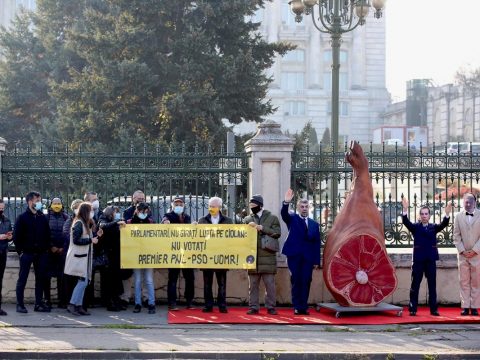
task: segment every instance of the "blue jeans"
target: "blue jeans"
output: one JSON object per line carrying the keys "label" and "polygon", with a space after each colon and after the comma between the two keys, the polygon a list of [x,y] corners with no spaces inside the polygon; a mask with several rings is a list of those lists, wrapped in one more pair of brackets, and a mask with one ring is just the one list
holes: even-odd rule
{"label": "blue jeans", "polygon": [[155,292],[153,280],[153,269],[134,269],[135,289],[135,304],[141,304],[142,290],[142,276],[143,274],[144,281],[147,289],[148,295],[148,305],[155,305]]}
{"label": "blue jeans", "polygon": [[78,278],[78,280],[76,285],[73,291],[70,303],[71,304],[78,306],[82,305],[86,287],[87,287],[88,283],[88,278],[87,273],[84,278]]}

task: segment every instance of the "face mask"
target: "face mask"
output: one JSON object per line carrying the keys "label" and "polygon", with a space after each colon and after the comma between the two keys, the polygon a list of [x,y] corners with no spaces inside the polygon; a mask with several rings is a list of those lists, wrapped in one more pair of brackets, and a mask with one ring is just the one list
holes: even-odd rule
{"label": "face mask", "polygon": [[42,209],[42,203],[43,202],[39,201],[37,202],[36,202],[34,206],[35,210],[39,211],[40,210]]}
{"label": "face mask", "polygon": [[209,212],[211,216],[217,216],[219,212],[219,208],[215,207],[209,207]]}
{"label": "face mask", "polygon": [[174,208],[174,212],[179,215],[183,213],[184,209],[184,207],[182,206],[175,206]]}
{"label": "face mask", "polygon": [[4,213],[4,210],[0,210],[0,217],[2,217]]}
{"label": "face mask", "polygon": [[100,201],[96,200],[92,202],[92,208],[95,210],[99,209],[99,202]]}
{"label": "face mask", "polygon": [[121,214],[119,213],[115,213],[114,219],[117,221],[121,219]]}
{"label": "face mask", "polygon": [[91,211],[90,214],[90,219],[93,219],[95,214],[94,211]]}
{"label": "face mask", "polygon": [[139,219],[144,220],[147,218],[147,214],[145,213],[140,213],[137,215]]}
{"label": "face mask", "polygon": [[261,207],[260,206],[257,206],[253,207],[250,209],[253,214],[257,214],[261,209]]}
{"label": "face mask", "polygon": [[63,206],[60,204],[53,204],[52,206],[51,204],[51,209],[55,212],[57,213],[61,211]]}
{"label": "face mask", "polygon": [[75,215],[78,215],[79,209],[75,209],[74,212]]}

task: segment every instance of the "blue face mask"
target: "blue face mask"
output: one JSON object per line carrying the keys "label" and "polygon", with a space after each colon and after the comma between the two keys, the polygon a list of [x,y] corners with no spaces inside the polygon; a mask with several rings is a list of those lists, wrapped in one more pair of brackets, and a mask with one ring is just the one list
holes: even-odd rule
{"label": "blue face mask", "polygon": [[114,219],[117,221],[121,219],[121,214],[119,213],[115,213]]}
{"label": "blue face mask", "polygon": [[144,220],[147,218],[147,214],[145,213],[140,213],[137,215],[139,219]]}
{"label": "blue face mask", "polygon": [[179,215],[183,213],[184,209],[184,207],[182,206],[175,206],[174,208],[174,212]]}
{"label": "blue face mask", "polygon": [[34,206],[35,210],[39,211],[41,210],[43,206],[41,201],[37,201],[39,202],[36,202]]}

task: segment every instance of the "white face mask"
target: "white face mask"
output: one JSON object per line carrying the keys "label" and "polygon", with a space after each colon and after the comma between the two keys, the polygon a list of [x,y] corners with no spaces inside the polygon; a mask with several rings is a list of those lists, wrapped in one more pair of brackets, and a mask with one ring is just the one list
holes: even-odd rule
{"label": "white face mask", "polygon": [[96,200],[92,202],[92,207],[94,210],[98,210],[99,208],[99,202],[100,201]]}
{"label": "white face mask", "polygon": [[43,206],[41,201],[39,201],[35,203],[34,206],[35,210],[39,211],[40,210],[41,210]]}
{"label": "white face mask", "polygon": [[137,215],[139,219],[144,220],[147,218],[147,214],[145,213],[140,213]]}
{"label": "white face mask", "polygon": [[95,214],[94,211],[91,211],[90,214],[90,219],[93,219]]}
{"label": "white face mask", "polygon": [[78,215],[79,209],[75,209],[74,212],[75,215]]}
{"label": "white face mask", "polygon": [[121,219],[121,214],[119,213],[115,213],[114,219],[117,221]]}

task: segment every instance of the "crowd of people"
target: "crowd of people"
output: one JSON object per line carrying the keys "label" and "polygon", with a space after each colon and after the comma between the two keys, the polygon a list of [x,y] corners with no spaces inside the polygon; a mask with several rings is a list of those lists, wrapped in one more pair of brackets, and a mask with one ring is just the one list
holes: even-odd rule
{"label": "crowd of people", "polygon": [[[86,192],[83,199],[74,199],[70,206],[72,215],[68,215],[60,198],[52,199],[45,214],[41,194],[33,191],[26,195],[27,209],[17,217],[14,225],[5,215],[5,203],[0,199],[0,289],[5,269],[9,241],[13,240],[19,257],[20,267],[16,288],[17,312],[28,313],[24,300],[25,287],[33,264],[35,280],[34,312],[50,312],[53,306],[51,291],[52,278],[56,278],[58,307],[63,308],[75,316],[90,315],[89,309],[95,305],[95,278],[99,275],[100,293],[100,304],[110,311],[126,310],[132,298],[132,279],[134,284],[133,313],[139,313],[144,306],[150,315],[156,312],[154,269],[122,269],[120,265],[120,229],[127,224],[154,224],[151,210],[142,191],[138,190],[133,193],[131,206],[122,212],[117,206],[108,206],[101,211],[98,197],[95,192]],[[255,228],[257,232],[257,268],[248,270],[249,288],[249,309],[247,314],[257,314],[260,308],[259,297],[260,280],[264,282],[266,291],[265,306],[269,314],[276,315],[276,299],[275,278],[281,231],[279,218],[264,208],[263,196],[255,195],[249,200],[249,210],[243,218],[243,223]],[[308,201],[298,203],[299,215],[282,210],[282,217],[291,232],[284,247],[292,272],[292,296],[295,314],[307,314],[307,302],[313,268],[320,268],[320,233],[318,224],[312,220],[308,224]],[[234,224],[233,220],[222,213],[223,201],[218,197],[208,198],[208,214],[194,222],[186,211],[183,197],[175,197],[172,201],[170,210],[159,220],[164,224]],[[212,312],[216,304],[220,313],[228,313],[227,302],[227,269],[202,269],[204,288],[204,305],[202,311],[207,313]],[[195,289],[195,269],[170,268],[168,272],[167,293],[168,309],[173,312],[179,310],[177,302],[179,277],[181,272],[185,281],[184,297],[187,309],[194,307]],[[285,198],[284,207],[288,206],[294,194],[290,189]],[[219,291],[213,295],[213,282],[215,276]],[[1,308],[0,300],[0,315],[8,315]],[[317,252],[317,256],[311,256],[312,251]]]}
{"label": "crowd of people", "polygon": [[[17,217],[14,224],[5,216],[5,203],[0,198],[0,315],[8,315],[1,307],[1,292],[9,242],[13,240],[20,264],[16,290],[16,312],[28,313],[24,300],[24,292],[32,265],[35,278],[35,295],[34,312],[50,312],[52,308],[51,282],[54,277],[57,281],[57,306],[76,316],[89,315],[95,301],[95,276],[100,276],[100,303],[110,311],[127,310],[132,297],[132,280],[134,285],[133,312],[138,313],[145,307],[150,315],[156,313],[154,269],[122,269],[120,265],[120,229],[127,224],[154,224],[151,210],[142,191],[138,190],[133,193],[131,206],[123,211],[113,204],[101,210],[96,192],[86,192],[83,199],[75,199],[70,206],[73,215],[68,215],[60,198],[53,198],[45,215],[41,194],[33,191],[26,195],[27,209]],[[321,232],[317,222],[309,218],[309,202],[305,199],[297,200],[295,213],[290,208],[295,193],[290,189],[286,192],[281,211],[281,218],[288,228],[288,234],[281,250],[286,257],[290,275],[291,293],[294,315],[309,315],[308,301],[313,271],[320,268]],[[260,312],[259,290],[261,280],[265,287],[265,307],[269,315],[277,315],[275,279],[281,229],[279,218],[264,208],[264,198],[258,194],[249,199],[249,208],[241,221],[257,230],[257,268],[248,270],[249,290],[249,316]],[[480,300],[480,213],[476,209],[476,197],[472,194],[466,194],[463,200],[465,209],[455,217],[454,242],[458,251],[462,315],[478,315]],[[411,316],[416,316],[420,283],[424,273],[428,281],[430,313],[434,316],[439,316],[436,294],[436,263],[438,256],[436,234],[448,225],[452,204],[447,204],[446,215],[441,224],[430,224],[430,209],[425,206],[420,209],[420,221],[414,224],[407,218],[408,200],[403,200],[403,222],[414,237],[414,243],[409,310]],[[170,209],[159,221],[164,224],[234,224],[233,220],[222,213],[223,201],[218,197],[211,197],[208,202],[208,214],[195,221],[187,214],[183,197],[174,197]],[[227,300],[227,269],[202,269],[204,287],[202,312],[211,313],[216,305],[220,313],[228,313]],[[194,307],[195,289],[195,269],[170,268],[168,272],[167,292],[168,310],[178,311],[177,297],[179,276],[181,271],[185,281],[184,297],[187,309]],[[217,295],[213,295],[213,280],[215,276],[217,284]]]}

